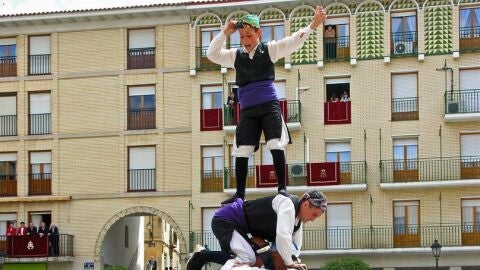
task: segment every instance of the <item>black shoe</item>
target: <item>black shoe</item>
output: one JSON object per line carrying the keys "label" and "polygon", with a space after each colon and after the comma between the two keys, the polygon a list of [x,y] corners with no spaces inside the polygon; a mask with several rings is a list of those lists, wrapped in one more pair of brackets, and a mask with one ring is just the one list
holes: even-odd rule
{"label": "black shoe", "polygon": [[235,193],[232,197],[225,200],[220,203],[223,205],[232,203],[238,198],[242,198],[240,199],[244,200],[245,195],[239,194],[240,193]]}
{"label": "black shoe", "polygon": [[202,248],[196,247],[193,254],[192,255],[187,262],[187,265],[186,270],[201,270],[205,263],[204,259],[201,252],[201,251],[205,248],[201,247]]}
{"label": "black shoe", "polygon": [[286,190],[287,189],[279,189],[278,192],[278,194],[282,195],[286,197],[289,197],[289,195]]}

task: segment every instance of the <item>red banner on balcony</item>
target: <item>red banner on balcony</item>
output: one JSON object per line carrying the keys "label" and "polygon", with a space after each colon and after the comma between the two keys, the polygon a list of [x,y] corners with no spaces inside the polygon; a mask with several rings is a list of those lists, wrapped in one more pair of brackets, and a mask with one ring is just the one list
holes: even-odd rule
{"label": "red banner on balcony", "polygon": [[[256,168],[256,187],[277,187],[277,178],[275,172],[274,165],[257,165]],[[288,166],[286,165],[285,167],[285,171],[286,183],[288,186]]]}
{"label": "red banner on balcony", "polygon": [[201,109],[200,113],[200,117],[201,125],[200,130],[203,131],[222,130],[223,126],[222,109]]}
{"label": "red banner on balcony", "polygon": [[351,102],[325,102],[324,105],[324,124],[347,124],[351,123]]}
{"label": "red banner on balcony", "polygon": [[289,119],[288,118],[288,104],[286,100],[281,100],[279,103],[283,118],[285,122],[286,123],[287,123]]}
{"label": "red banner on balcony", "polygon": [[322,163],[307,163],[307,185],[311,186],[328,185],[336,185],[340,184],[340,162],[326,162]]}
{"label": "red banner on balcony", "polygon": [[237,103],[239,102],[235,103],[234,112],[234,120],[233,124],[236,125],[238,125],[240,118],[241,108],[239,103]]}
{"label": "red banner on balcony", "polygon": [[12,236],[8,237],[9,245],[9,257],[48,257],[49,249],[49,237],[47,236],[40,237],[38,234],[33,236]]}

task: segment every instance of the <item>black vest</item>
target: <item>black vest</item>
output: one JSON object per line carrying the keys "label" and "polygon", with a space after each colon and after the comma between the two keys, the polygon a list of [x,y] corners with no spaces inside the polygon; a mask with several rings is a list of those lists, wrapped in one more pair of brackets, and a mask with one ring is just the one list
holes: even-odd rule
{"label": "black vest", "polygon": [[[272,202],[275,196],[270,196],[268,197],[262,198],[250,201],[246,201],[244,204],[244,210],[247,223],[249,227],[249,230],[252,235],[261,237],[271,242],[275,241],[276,237],[277,214],[275,212],[272,207]],[[295,211],[295,217],[297,217],[299,213],[300,205],[300,200],[295,196],[290,195],[290,199],[291,199],[294,205]],[[292,233],[297,231],[300,227],[301,221],[295,226]]]}
{"label": "black vest", "polygon": [[253,82],[263,81],[268,80],[274,80],[275,78],[274,64],[271,60],[268,52],[268,48],[266,44],[260,42],[256,49],[253,59],[249,59],[249,54],[242,48],[237,49],[235,62],[234,66],[236,70],[236,85],[241,87]]}

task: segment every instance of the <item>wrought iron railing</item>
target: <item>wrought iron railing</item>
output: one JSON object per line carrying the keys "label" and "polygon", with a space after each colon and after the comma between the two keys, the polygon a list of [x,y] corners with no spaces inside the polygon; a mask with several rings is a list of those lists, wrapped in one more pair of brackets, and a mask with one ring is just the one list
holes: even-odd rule
{"label": "wrought iron railing", "polygon": [[394,121],[409,120],[418,120],[418,98],[416,97],[412,97],[410,98],[398,98],[392,99],[391,108],[392,106],[392,120]]}
{"label": "wrought iron railing", "polygon": [[16,56],[0,56],[0,77],[15,76],[17,75],[17,67]]}
{"label": "wrought iron railing", "polygon": [[29,58],[29,75],[43,75],[50,74],[51,72],[51,55],[49,54],[43,54],[41,55],[30,55]]}
{"label": "wrought iron railing", "polygon": [[480,113],[480,89],[470,89],[472,90],[450,91],[446,91],[444,95],[445,107],[445,114],[468,113]]}
{"label": "wrought iron railing", "polygon": [[[224,170],[224,188],[227,189],[236,188],[237,184],[236,180],[236,176],[235,167],[225,167]],[[247,176],[246,187],[249,188],[253,188],[256,186],[255,181],[255,166],[248,166]],[[234,158],[236,157],[231,157]]]}
{"label": "wrought iron railing", "polygon": [[17,176],[14,174],[8,175],[0,174],[0,197],[15,196],[17,195]]}
{"label": "wrought iron railing", "polygon": [[391,35],[391,51],[392,55],[409,55],[416,54],[417,52],[417,32],[415,31],[411,31],[407,32],[392,32]]}
{"label": "wrought iron railing", "polygon": [[51,113],[43,113],[41,114],[30,114],[29,117],[29,124],[30,122],[29,129],[29,133],[30,135],[34,135],[51,134]]}
{"label": "wrought iron railing", "polygon": [[[415,225],[415,230],[405,230],[404,233],[400,233],[399,227],[389,226],[342,227],[326,228],[304,228],[302,250],[324,250],[347,249],[373,249],[396,248],[409,248],[420,247],[429,248],[436,238],[445,247],[474,246],[480,246],[480,234],[471,233],[471,225],[449,224],[441,225]],[[203,245],[207,244],[210,250],[221,250],[218,242],[211,231],[203,232],[190,232],[190,246],[191,248],[198,244]]]}
{"label": "wrought iron railing", "polygon": [[138,48],[128,49],[127,52],[127,69],[136,69],[155,68],[155,47],[149,47],[145,48]]}
{"label": "wrought iron railing", "polygon": [[462,27],[459,29],[460,33],[460,51],[473,51],[480,50],[480,26],[477,26],[473,27]]}
{"label": "wrought iron railing", "polygon": [[52,173],[30,173],[29,176],[29,195],[51,195],[51,193]]}
{"label": "wrought iron railing", "polygon": [[428,181],[442,181],[468,179],[480,179],[480,156],[473,156],[469,157],[456,157],[434,158],[411,159],[399,160],[383,160],[380,162],[381,176],[381,183]]}
{"label": "wrought iron railing", "polygon": [[[365,161],[352,161],[350,162],[340,162],[340,176],[339,183],[340,185],[357,184],[366,184],[366,166],[367,166]],[[307,164],[303,163],[299,163],[297,164],[288,164],[289,178],[289,186],[296,186],[307,185]]]}
{"label": "wrought iron railing", "polygon": [[15,115],[3,115],[1,116],[0,117],[0,136],[13,136],[17,135],[17,116]]}
{"label": "wrought iron railing", "polygon": [[338,36],[340,37],[324,38],[324,59],[327,60],[349,60],[350,58],[350,40],[349,36]]}
{"label": "wrought iron railing", "polygon": [[223,187],[224,171],[222,170],[204,170],[203,172],[202,170],[201,188],[201,192],[221,192],[223,191]]}
{"label": "wrought iron railing", "polygon": [[156,191],[156,169],[130,169],[128,179],[128,192],[139,191]]}
{"label": "wrought iron railing", "polygon": [[302,109],[300,100],[287,100],[287,116],[285,120],[286,123],[300,123],[301,121],[301,112],[302,114],[301,107]]}
{"label": "wrought iron railing", "polygon": [[154,107],[153,109],[129,109],[128,112],[128,121],[127,125],[129,130],[142,129],[154,129],[156,125],[155,123],[156,119],[155,115],[156,111]]}
{"label": "wrought iron railing", "polygon": [[220,65],[214,63],[210,61],[207,57],[208,46],[203,46],[205,47],[196,47],[196,68],[200,70],[216,70],[220,69]]}

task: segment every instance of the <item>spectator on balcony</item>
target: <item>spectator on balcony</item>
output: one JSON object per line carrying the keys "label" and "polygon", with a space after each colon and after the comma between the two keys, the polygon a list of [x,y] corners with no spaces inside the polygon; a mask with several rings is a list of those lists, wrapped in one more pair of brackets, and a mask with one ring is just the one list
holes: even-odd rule
{"label": "spectator on balcony", "polygon": [[328,59],[332,59],[336,58],[336,33],[332,25],[328,25],[326,30],[325,31],[324,35],[325,39],[326,58]]}
{"label": "spectator on balcony", "polygon": [[48,228],[47,230],[45,222],[41,222],[40,227],[38,229],[38,233],[40,237],[44,237],[43,236],[48,234]]}
{"label": "spectator on balcony", "polygon": [[339,100],[335,93],[332,93],[332,97],[331,95],[329,102],[339,102]]}
{"label": "spectator on balcony", "polygon": [[16,235],[16,229],[14,225],[14,222],[9,222],[6,232],[6,236],[12,236]]}
{"label": "spectator on balcony", "polygon": [[50,238],[50,244],[52,252],[51,251],[52,256],[58,256],[59,254],[59,231],[55,224],[52,223],[48,231],[48,234]]}
{"label": "spectator on balcony", "polygon": [[349,95],[348,95],[347,91],[344,91],[340,101],[342,102],[346,102],[350,101]]}
{"label": "spectator on balcony", "polygon": [[25,222],[21,221],[23,222],[20,222],[20,227],[17,228],[17,236],[22,236],[27,235],[27,228],[25,226]]}
{"label": "spectator on balcony", "polygon": [[[234,152],[236,168],[237,190],[233,197],[221,203],[231,203],[237,198],[244,199],[248,169],[248,159],[259,147],[259,141],[263,130],[267,146],[272,155],[276,174],[278,181],[278,192],[287,195],[285,179],[285,160],[284,147],[291,142],[281,111],[274,83],[275,77],[274,62],[300,49],[312,31],[316,29],[326,20],[326,11],[317,5],[312,22],[306,27],[281,40],[264,43],[260,42],[262,32],[259,22],[259,18],[253,14],[247,14],[238,21],[231,21],[225,26],[224,30],[215,37],[210,44],[207,55],[209,60],[224,67],[236,68],[236,80],[235,84],[239,87],[237,93],[242,112],[236,131],[234,147]],[[242,48],[223,49],[222,46],[229,36],[238,30],[239,31]]]}
{"label": "spectator on balcony", "polygon": [[235,99],[234,93],[232,92],[230,92],[227,98],[227,104],[226,104],[229,111],[229,115],[231,120],[233,120],[234,114],[235,106],[237,102]]}
{"label": "spectator on balcony", "polygon": [[34,223],[30,222],[28,227],[27,230],[27,235],[31,235],[32,236],[37,234],[37,227],[32,224]]}

